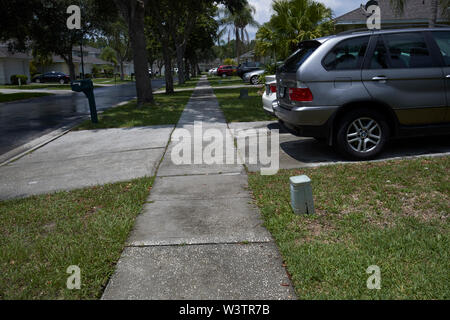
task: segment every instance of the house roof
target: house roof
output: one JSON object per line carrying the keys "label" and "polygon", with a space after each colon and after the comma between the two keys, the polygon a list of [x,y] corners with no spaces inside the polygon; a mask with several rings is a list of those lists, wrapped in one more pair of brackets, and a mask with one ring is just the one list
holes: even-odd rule
{"label": "house roof", "polygon": [[0,43],[0,58],[22,59],[31,60],[32,60],[32,57],[26,52],[12,52],[9,50],[9,46],[8,43]]}
{"label": "house roof", "polygon": [[[401,13],[396,11],[392,5],[390,0],[377,0],[381,11],[381,23],[420,23],[427,22],[430,15],[430,11],[429,0],[410,0],[406,1],[403,12]],[[363,11],[360,7],[336,18],[335,19],[337,25],[360,24],[366,24],[367,18]],[[444,14],[442,7],[440,6],[438,10],[438,14],[437,18],[438,22],[447,22],[450,20]]]}
{"label": "house roof", "polygon": [[[100,54],[102,50],[101,49],[90,46],[83,46],[83,50],[84,52]],[[80,46],[75,46],[71,49],[74,51],[80,52]]]}
{"label": "house roof", "polygon": [[[104,64],[108,64],[112,65],[112,63],[101,59],[94,56],[89,55],[83,57],[83,62],[87,64],[99,64],[97,65]],[[55,55],[52,56],[52,60],[54,63],[58,63],[65,62],[63,58],[59,56]],[[74,55],[73,58],[72,57],[74,63],[81,63],[81,57]]]}
{"label": "house roof", "polygon": [[250,50],[252,51],[249,51],[241,55],[240,54],[240,59],[251,58],[253,58],[255,54],[254,50]]}

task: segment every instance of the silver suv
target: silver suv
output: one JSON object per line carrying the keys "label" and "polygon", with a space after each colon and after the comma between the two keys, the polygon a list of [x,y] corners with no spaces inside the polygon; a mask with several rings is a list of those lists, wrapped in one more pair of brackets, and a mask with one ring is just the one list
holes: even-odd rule
{"label": "silver suv", "polygon": [[277,94],[278,104],[274,108],[274,112],[284,127],[290,132],[299,136],[307,136],[325,140],[345,156],[352,159],[360,160],[373,158],[380,153],[389,138],[450,133],[450,27],[432,29],[424,28],[355,32],[343,34],[302,42],[298,50],[286,60],[277,73]]}

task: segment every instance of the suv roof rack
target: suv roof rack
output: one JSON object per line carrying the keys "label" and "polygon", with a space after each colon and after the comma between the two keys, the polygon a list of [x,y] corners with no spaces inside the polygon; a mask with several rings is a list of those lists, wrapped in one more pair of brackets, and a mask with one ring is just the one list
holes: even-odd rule
{"label": "suv roof rack", "polygon": [[[425,23],[421,24],[410,24],[406,26],[404,25],[382,25],[382,29],[374,29],[362,28],[347,30],[339,33],[336,35],[342,35],[355,33],[360,32],[378,32],[386,30],[400,29],[421,28],[428,28],[428,23]],[[436,23],[435,28],[450,28],[450,25],[444,24],[437,24]]]}

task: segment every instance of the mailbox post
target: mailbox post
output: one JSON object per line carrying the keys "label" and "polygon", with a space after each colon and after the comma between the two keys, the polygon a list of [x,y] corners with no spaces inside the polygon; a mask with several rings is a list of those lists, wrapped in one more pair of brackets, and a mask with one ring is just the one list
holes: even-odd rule
{"label": "mailbox post", "polygon": [[83,80],[80,80],[71,82],[71,85],[72,91],[77,92],[83,92],[86,96],[88,98],[90,110],[91,120],[94,123],[98,123],[98,119],[97,114],[95,98],[94,93],[94,87],[93,83],[91,79],[87,79]]}

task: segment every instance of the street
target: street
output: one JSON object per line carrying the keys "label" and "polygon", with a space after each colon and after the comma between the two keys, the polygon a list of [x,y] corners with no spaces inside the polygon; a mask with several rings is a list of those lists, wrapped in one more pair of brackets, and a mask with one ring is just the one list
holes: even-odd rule
{"label": "street", "polygon": [[[74,93],[65,95],[59,95],[37,98],[15,102],[5,103],[0,106],[0,155],[5,153],[32,140],[40,137],[58,128],[68,124],[90,113],[88,101],[83,93]],[[97,110],[104,110],[120,102],[132,99],[136,96],[136,91],[134,83],[109,87],[97,88],[94,90],[96,100]],[[152,81],[152,89],[156,90],[164,86],[164,79],[156,79]]]}

